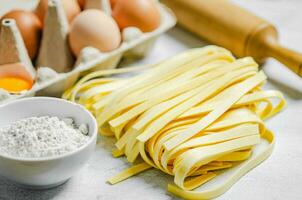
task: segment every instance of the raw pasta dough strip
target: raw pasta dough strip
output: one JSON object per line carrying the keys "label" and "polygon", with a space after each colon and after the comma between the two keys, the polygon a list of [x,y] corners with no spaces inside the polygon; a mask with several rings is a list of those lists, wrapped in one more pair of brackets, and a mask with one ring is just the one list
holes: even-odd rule
{"label": "raw pasta dough strip", "polygon": [[[196,199],[213,198],[223,193],[243,175],[269,156],[274,146],[274,136],[265,126],[262,120],[274,115],[282,109],[286,103],[282,94],[277,91],[265,91],[261,89],[266,78],[263,72],[258,72],[258,66],[251,58],[235,59],[227,50],[214,46],[203,48],[190,50],[153,66],[148,70],[132,77],[125,77],[103,78],[104,76],[127,73],[140,70],[136,68],[99,71],[89,74],[83,78],[64,94],[64,98],[84,104],[97,117],[101,133],[105,135],[114,135],[117,139],[117,150],[113,151],[114,157],[125,155],[129,162],[134,162],[139,155],[145,162],[125,170],[108,181],[113,184],[153,167],[173,176],[175,184],[168,184],[168,191],[186,199]],[[229,168],[235,168],[225,181],[209,189],[200,191],[207,182],[212,181],[221,173]],[[259,144],[261,140],[266,140],[269,144],[259,153],[253,154],[254,145]],[[277,103],[271,99],[278,99]]]}
{"label": "raw pasta dough strip", "polygon": [[168,185],[168,191],[181,197],[185,199],[211,199],[216,197],[222,194],[228,190],[231,186],[245,174],[253,168],[255,167],[263,161],[268,157],[269,157],[272,152],[274,145],[275,142],[273,133],[268,130],[262,136],[262,138],[268,141],[269,145],[260,153],[256,156],[249,159],[245,161],[239,165],[235,172],[225,181],[221,184],[204,191],[186,191],[180,188],[175,185],[171,184]]}

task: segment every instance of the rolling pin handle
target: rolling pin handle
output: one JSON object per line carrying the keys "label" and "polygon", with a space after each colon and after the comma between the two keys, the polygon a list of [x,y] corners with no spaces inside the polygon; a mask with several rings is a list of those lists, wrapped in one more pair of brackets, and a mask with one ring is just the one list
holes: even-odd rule
{"label": "rolling pin handle", "polygon": [[280,62],[285,65],[291,70],[297,74],[301,77],[302,77],[302,54],[284,47],[280,45],[276,42],[269,42],[271,43],[267,43],[266,47],[267,55],[272,57],[276,59]]}

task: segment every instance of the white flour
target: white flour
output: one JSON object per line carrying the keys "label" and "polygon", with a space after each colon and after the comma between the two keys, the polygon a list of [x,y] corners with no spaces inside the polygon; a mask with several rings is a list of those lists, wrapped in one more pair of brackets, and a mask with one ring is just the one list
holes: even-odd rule
{"label": "white flour", "polygon": [[88,133],[88,129],[86,125],[75,126],[72,119],[68,118],[61,120],[57,117],[41,116],[43,117],[32,117],[23,119],[4,127],[0,127],[0,154],[15,156],[19,157],[34,158],[53,156],[61,155],[75,150],[87,142],[89,138]]}

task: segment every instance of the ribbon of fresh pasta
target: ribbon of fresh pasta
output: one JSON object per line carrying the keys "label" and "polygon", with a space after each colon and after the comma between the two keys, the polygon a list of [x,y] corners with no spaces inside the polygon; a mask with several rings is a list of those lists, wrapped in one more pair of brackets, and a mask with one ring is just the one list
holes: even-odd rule
{"label": "ribbon of fresh pasta", "polygon": [[[129,162],[133,162],[140,156],[145,162],[126,170],[108,181],[113,184],[121,181],[133,175],[153,167],[174,176],[174,184],[169,184],[168,191],[187,199],[202,199],[212,198],[223,193],[243,175],[270,155],[274,144],[274,136],[265,126],[263,120],[279,112],[285,105],[284,97],[280,92],[271,90],[266,91],[261,88],[266,79],[264,73],[258,70],[258,66],[252,58],[235,59],[228,50],[215,46],[206,47],[187,51],[153,66],[142,73],[129,77],[122,76],[105,78],[104,75],[121,74],[138,70],[141,68],[128,68],[95,72],[87,75],[65,93],[63,97],[83,104],[96,116],[101,133],[105,135],[114,135],[117,140],[114,156],[125,155]],[[227,169],[234,169],[234,173],[224,181],[207,190],[193,190],[214,179]],[[266,141],[267,145],[265,149],[255,154],[253,150],[262,141]]]}

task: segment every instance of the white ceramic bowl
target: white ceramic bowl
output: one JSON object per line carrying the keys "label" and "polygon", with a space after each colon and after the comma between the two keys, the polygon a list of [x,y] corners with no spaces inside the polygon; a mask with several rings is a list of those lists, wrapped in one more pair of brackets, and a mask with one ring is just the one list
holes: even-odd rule
{"label": "white ceramic bowl", "polygon": [[90,112],[86,110],[83,106],[62,99],[47,97],[35,97],[31,98],[26,98],[14,101],[0,106],[0,127],[7,125],[13,122],[24,118],[36,116],[43,116],[47,115],[52,116],[56,116],[60,118],[69,117],[73,118],[76,124],[87,124],[89,128],[89,134],[90,138],[87,143],[76,150],[60,156],[37,158],[22,158],[4,155],[0,155],[0,175],[21,185],[26,187],[40,189],[53,187],[63,183],[76,173],[86,163],[93,152],[96,144],[97,134],[97,124],[95,119]]}

